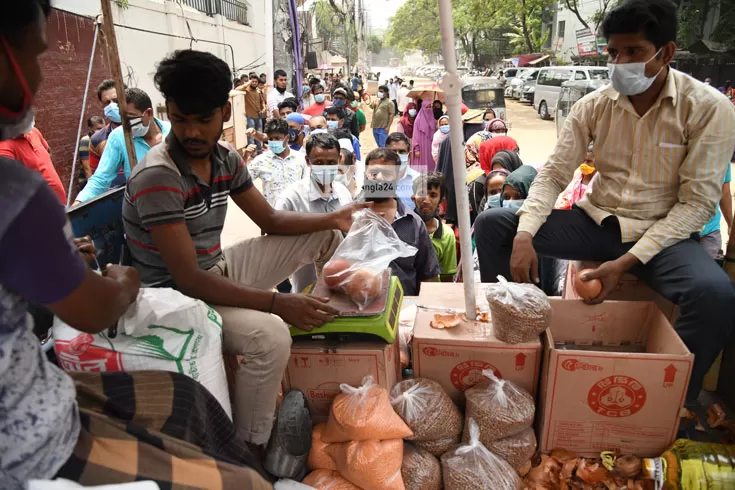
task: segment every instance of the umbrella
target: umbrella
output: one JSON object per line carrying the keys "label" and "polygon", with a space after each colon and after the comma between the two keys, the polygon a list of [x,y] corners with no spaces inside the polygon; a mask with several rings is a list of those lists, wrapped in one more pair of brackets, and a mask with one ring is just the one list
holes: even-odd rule
{"label": "umbrella", "polygon": [[323,70],[321,71],[327,70],[331,70],[335,69],[335,67],[331,65],[327,64],[320,64],[317,68],[317,70]]}
{"label": "umbrella", "polygon": [[407,95],[410,98],[424,100],[439,100],[444,102],[445,98],[443,89],[437,83],[429,83],[427,84],[420,84],[414,87]]}

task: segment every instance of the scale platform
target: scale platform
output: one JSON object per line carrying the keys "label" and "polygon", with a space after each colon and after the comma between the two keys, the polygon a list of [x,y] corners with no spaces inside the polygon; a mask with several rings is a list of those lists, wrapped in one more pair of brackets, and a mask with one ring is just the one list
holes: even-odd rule
{"label": "scale platform", "polygon": [[396,339],[403,296],[403,291],[399,280],[390,274],[389,269],[385,274],[381,294],[361,312],[348,296],[339,292],[330,291],[327,287],[322,278],[318,279],[311,294],[317,296],[330,297],[328,304],[340,310],[340,315],[333,321],[309,332],[304,331],[291,326],[289,329],[292,337],[301,339],[328,340],[340,340],[378,337],[392,344]]}

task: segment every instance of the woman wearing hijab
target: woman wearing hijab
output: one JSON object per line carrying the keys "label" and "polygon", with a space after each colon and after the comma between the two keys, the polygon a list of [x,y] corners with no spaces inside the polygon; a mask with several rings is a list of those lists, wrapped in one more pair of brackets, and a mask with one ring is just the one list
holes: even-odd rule
{"label": "woman wearing hijab", "polygon": [[433,105],[427,101],[421,104],[418,114],[414,122],[412,145],[411,149],[412,153],[411,167],[415,170],[422,173],[434,171],[436,165],[431,153],[433,137],[436,130],[436,124],[437,118],[434,117]]}
{"label": "woman wearing hijab", "polygon": [[402,133],[406,135],[409,139],[413,138],[414,125],[418,111],[418,106],[413,102],[407,103],[404,111],[398,123],[397,127],[397,131]]}
{"label": "woman wearing hijab", "polygon": [[496,136],[503,136],[507,134],[508,129],[506,123],[501,119],[495,118],[487,121],[482,131],[477,132],[468,139],[465,145],[465,159],[468,168],[479,162],[480,154],[480,146],[486,141]]}
{"label": "woman wearing hijab", "polygon": [[501,150],[495,154],[491,162],[492,170],[504,169],[511,173],[524,164],[516,151],[506,150]]}
{"label": "woman wearing hijab", "polygon": [[443,107],[443,103],[439,100],[434,100],[432,104],[433,113],[435,120],[439,121],[439,119],[444,113]]}
{"label": "woman wearing hijab", "polygon": [[[498,136],[482,143],[480,147],[480,166],[486,175],[493,169],[493,159],[497,153],[503,150],[518,151],[518,144],[515,139],[507,136]],[[514,170],[508,169],[510,171]]]}
{"label": "woman wearing hijab", "polygon": [[449,136],[450,130],[450,121],[448,115],[442,115],[438,120],[438,128],[434,134],[432,141],[432,157],[435,163],[437,162],[441,143]]}

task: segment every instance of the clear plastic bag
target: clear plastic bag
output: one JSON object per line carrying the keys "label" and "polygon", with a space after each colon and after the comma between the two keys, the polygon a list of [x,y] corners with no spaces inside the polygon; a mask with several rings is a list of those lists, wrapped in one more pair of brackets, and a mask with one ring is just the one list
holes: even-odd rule
{"label": "clear plastic bag", "polygon": [[534,285],[508,282],[504,277],[498,276],[498,282],[487,286],[487,298],[490,308],[494,333],[495,337],[504,342],[513,344],[527,342],[537,337],[550,326],[551,318],[551,305],[545,293]]}
{"label": "clear plastic bag", "polygon": [[426,441],[445,439],[456,439],[462,432],[463,419],[460,411],[438,382],[424,378],[416,378],[403,381],[395,385],[391,391],[391,403],[394,409],[407,424],[414,434],[410,439]]}
{"label": "clear plastic bag", "polygon": [[[479,439],[486,446],[492,441],[516,434],[532,426],[535,413],[535,402],[530,394],[510,381],[500,379],[495,376],[492,370],[483,370],[482,375],[486,378],[465,391],[466,405],[466,420],[474,419],[479,427]],[[466,424],[463,439],[464,443],[470,440],[470,435]]]}
{"label": "clear plastic bag", "polygon": [[516,470],[519,470],[525,463],[529,461],[535,452],[537,447],[537,440],[533,428],[529,427],[519,433],[483,444],[492,452],[502,458]]}
{"label": "clear plastic bag", "polygon": [[341,392],[334,400],[330,409],[329,417],[321,439],[324,443],[337,443],[351,441],[400,439],[412,437],[413,432],[394,411],[391,405],[388,392],[385,388],[375,385],[371,376],[363,378],[363,385],[357,388],[344,384],[340,385]]}
{"label": "clear plastic bag", "polygon": [[441,465],[438,459],[427,451],[417,447],[408,442],[404,444],[403,460],[401,469],[404,485],[407,490],[441,490],[442,486]]}
{"label": "clear plastic bag", "polygon": [[310,486],[317,490],[361,490],[359,487],[353,484],[340,475],[337,471],[319,469],[313,471],[306,476],[302,482],[302,484]]}
{"label": "clear plastic bag", "polygon": [[386,220],[369,209],[364,209],[353,214],[353,223],[347,235],[324,268],[323,273],[326,284],[331,289],[345,292],[361,310],[378,296],[382,288],[383,273],[392,261],[398,258],[414,256],[417,252],[416,248],[403,242]]}
{"label": "clear plastic bag", "polygon": [[523,488],[523,483],[514,469],[505,461],[488,450],[479,440],[479,428],[473,419],[469,419],[467,423],[469,430],[469,443],[458,447],[446,453],[441,457],[444,486],[446,490],[519,490]]}
{"label": "clear plastic bag", "polygon": [[340,475],[363,490],[405,490],[401,470],[403,455],[403,439],[393,439],[391,440],[371,440],[355,441],[327,446],[327,451],[334,460]]}
{"label": "clear plastic bag", "polygon": [[435,457],[440,458],[445,453],[460,443],[461,437],[461,433],[458,437],[428,441],[412,441],[416,446],[427,451]]}
{"label": "clear plastic bag", "polygon": [[337,468],[333,460],[326,450],[329,444],[322,441],[321,437],[326,426],[325,424],[318,424],[313,428],[312,435],[312,442],[310,451],[308,457],[308,467],[313,470],[319,469],[336,470]]}

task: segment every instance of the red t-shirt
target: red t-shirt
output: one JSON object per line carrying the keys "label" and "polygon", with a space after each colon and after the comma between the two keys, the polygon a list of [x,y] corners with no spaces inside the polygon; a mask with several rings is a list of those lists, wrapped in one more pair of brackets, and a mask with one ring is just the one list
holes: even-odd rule
{"label": "red t-shirt", "polygon": [[8,158],[22,162],[27,168],[34,170],[40,173],[57,196],[63,205],[66,205],[66,192],[54,167],[50,157],[48,144],[38,129],[34,127],[28,132],[23,135],[11,140],[0,141],[0,155]]}
{"label": "red t-shirt", "polygon": [[307,115],[313,117],[318,116],[322,116],[324,109],[332,105],[332,101],[326,101],[322,104],[315,103],[310,106],[302,111],[300,112],[304,115]]}

